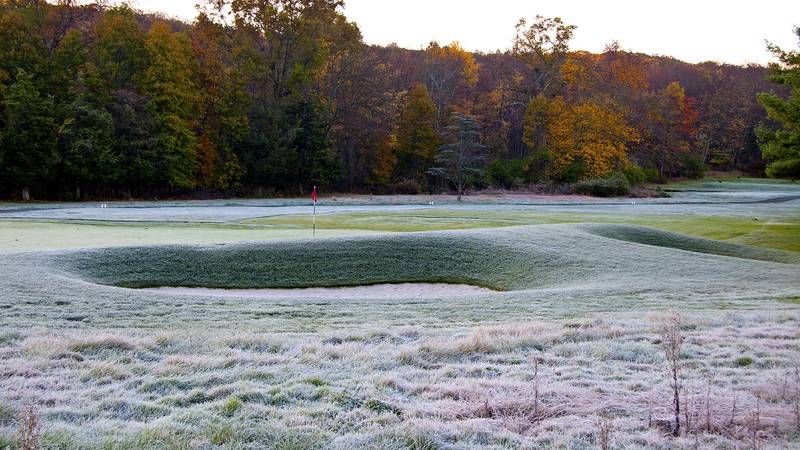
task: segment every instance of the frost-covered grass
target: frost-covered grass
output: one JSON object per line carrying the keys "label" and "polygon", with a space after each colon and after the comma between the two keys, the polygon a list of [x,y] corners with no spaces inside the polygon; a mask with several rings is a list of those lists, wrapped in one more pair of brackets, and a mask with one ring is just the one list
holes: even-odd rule
{"label": "frost-covered grass", "polygon": [[[219,223],[109,222],[39,222],[27,237],[45,248],[61,248],[65,239],[79,247],[128,244],[137,229],[153,229],[150,242],[199,245],[156,245],[87,250],[61,250],[0,254],[0,448],[15,448],[21,413],[31,404],[41,424],[39,443],[43,448],[392,448],[598,448],[602,429],[610,425],[611,448],[795,448],[800,446],[800,374],[800,263],[788,244],[797,234],[750,227],[750,222],[797,222],[797,201],[774,204],[657,205],[643,212],[638,205],[531,207],[449,207],[320,216],[318,224],[337,219],[341,231],[352,221],[366,222],[351,231],[407,227],[426,232],[300,239],[305,225],[242,223],[236,210]],[[503,291],[462,297],[373,299],[213,297],[194,293],[170,295],[119,286],[296,287],[439,281],[475,284]],[[685,435],[669,436],[671,393],[659,328],[661,314],[680,311],[686,340],[681,355]],[[777,242],[760,248],[735,245],[741,232]],[[693,228],[693,236],[727,236],[728,243],[662,232],[672,226]],[[80,240],[86,227],[98,227],[95,237],[82,244]],[[283,239],[220,245],[211,244],[268,237]],[[475,229],[427,232],[438,227]],[[658,227],[610,225],[613,221]],[[70,235],[63,226],[82,230]]]}
{"label": "frost-covered grass", "polygon": [[[240,226],[235,224],[214,224],[130,223],[85,223],[46,221],[0,221],[0,253],[21,252],[56,249],[93,248],[166,244],[210,244],[247,241],[301,238],[311,237],[312,233],[310,229],[300,229]],[[353,230],[319,229],[316,235],[320,237],[375,234],[369,230]]]}
{"label": "frost-covered grass", "polygon": [[[317,229],[346,230],[367,230],[389,232],[410,232],[440,230],[505,227],[531,224],[587,223],[628,224],[658,228],[667,231],[740,244],[794,251],[800,251],[800,218],[782,217],[769,217],[769,210],[743,217],[737,214],[733,216],[677,213],[662,214],[657,211],[646,213],[632,211],[624,213],[604,212],[559,212],[550,207],[544,210],[476,211],[467,211],[437,208],[439,209],[393,212],[349,213],[331,214],[317,217]],[[298,229],[311,227],[311,218],[304,215],[290,215],[250,220],[246,223]]]}
{"label": "frost-covered grass", "polygon": [[[596,199],[581,197],[551,197],[516,194],[467,196],[462,203],[449,196],[372,196],[326,197],[321,200],[316,221],[318,236],[360,235],[381,232],[410,232],[501,227],[542,224],[580,223],[628,224],[645,226],[694,236],[774,249],[800,251],[800,184],[750,179],[721,182],[710,180],[672,185],[674,199]],[[95,203],[61,204],[0,204],[0,253],[58,248],[79,248],[163,244],[207,244],[309,237],[312,233],[311,209],[307,199],[275,199],[271,200],[236,200],[108,203],[106,209]]]}
{"label": "frost-covered grass", "polygon": [[[657,332],[650,318],[629,314],[574,320],[541,321],[535,320],[440,329],[417,326],[385,327],[379,317],[360,329],[328,329],[312,332],[278,333],[256,329],[205,330],[187,327],[149,331],[138,329],[53,330],[29,329],[2,343],[2,376],[0,380],[0,438],[13,445],[14,417],[23,405],[34,402],[43,424],[40,441],[44,448],[357,448],[510,448],[597,448],[598,429],[595,423],[602,416],[611,419],[613,448],[749,448],[753,429],[760,449],[796,444],[793,404],[800,383],[794,377],[800,316],[796,311],[729,313],[710,318],[703,314],[688,317],[686,328],[687,343],[683,353],[685,396],[694,432],[678,438],[669,437],[661,424],[670,417],[667,375]],[[534,374],[531,358],[539,358],[538,371]],[[757,410],[760,424],[751,423]],[[744,354],[753,362],[740,364]]]}

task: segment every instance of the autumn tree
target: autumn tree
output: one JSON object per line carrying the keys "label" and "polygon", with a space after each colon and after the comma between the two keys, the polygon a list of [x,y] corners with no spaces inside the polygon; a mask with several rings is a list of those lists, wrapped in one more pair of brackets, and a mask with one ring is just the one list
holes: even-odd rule
{"label": "autumn tree", "polygon": [[555,115],[554,107],[563,106],[563,100],[557,104],[543,95],[538,95],[529,102],[525,113],[523,141],[528,148],[533,150],[526,160],[527,171],[530,179],[534,181],[540,181],[544,178],[552,160],[552,155],[549,148],[550,129]]}
{"label": "autumn tree", "polygon": [[[758,136],[764,157],[769,163],[767,174],[772,177],[800,179],[800,51],[786,51],[773,44],[769,44],[768,48],[778,59],[780,63],[771,63],[770,68],[769,80],[776,84],[790,87],[791,91],[788,98],[783,98],[773,93],[763,93],[758,95],[758,100],[767,112],[770,119],[780,125],[777,129],[764,126],[758,129]],[[800,28],[795,28],[795,32],[800,39]]]}
{"label": "autumn tree", "polygon": [[425,51],[425,82],[436,109],[436,116],[437,130],[442,130],[455,100],[464,96],[469,89],[475,86],[478,80],[478,66],[473,55],[462,48],[458,42],[453,42],[445,46],[441,46],[436,42],[431,42]]}
{"label": "autumn tree", "polygon": [[560,17],[550,18],[537,15],[530,24],[526,19],[521,19],[516,26],[516,35],[513,41],[512,54],[525,65],[527,71],[520,81],[520,88],[527,96],[528,100],[538,95],[552,97],[560,92],[562,80],[560,70],[567,57],[569,50],[569,43],[573,36],[576,26],[565,24]]}
{"label": "autumn tree", "polygon": [[696,114],[692,100],[686,96],[685,90],[679,82],[671,82],[663,89],[652,94],[648,100],[647,125],[643,139],[645,146],[641,155],[649,164],[656,168],[662,179],[680,172],[683,163],[687,157],[691,156],[696,130],[695,126]]}
{"label": "autumn tree", "polygon": [[753,125],[750,119],[750,106],[743,99],[751,95],[751,88],[740,81],[718,69],[709,75],[709,88],[701,100],[699,114],[702,119],[698,118],[698,143],[700,148],[702,161],[719,169],[733,170],[740,161],[741,155],[747,144],[748,135]]}
{"label": "autumn tree", "polygon": [[446,143],[437,150],[435,158],[435,165],[428,170],[429,174],[444,178],[456,188],[459,202],[469,184],[473,183],[482,175],[485,162],[485,146],[481,144],[480,125],[473,117],[457,113],[453,113],[450,123],[446,128],[444,138]]}
{"label": "autumn tree", "polygon": [[61,40],[59,45],[54,51],[49,62],[49,78],[48,87],[57,105],[69,105],[74,99],[74,84],[79,76],[79,72],[84,69],[87,62],[87,51],[81,33],[76,30],[72,30]]}
{"label": "autumn tree", "polygon": [[569,181],[580,179],[600,177],[614,170],[623,168],[627,161],[628,144],[639,139],[636,131],[630,127],[621,113],[610,108],[591,102],[585,102],[574,105],[567,104],[563,99],[556,98],[548,108],[547,147],[552,158],[554,171],[557,177]]}
{"label": "autumn tree", "polygon": [[408,95],[405,107],[402,113],[397,134],[397,163],[395,171],[396,177],[401,179],[424,180],[427,169],[431,166],[434,160],[435,152],[440,145],[440,139],[436,129],[436,110],[425,86],[420,83],[414,87]]}
{"label": "autumn tree", "polygon": [[197,155],[198,167],[197,181],[199,186],[206,188],[230,189],[239,185],[242,177],[242,168],[234,147],[244,140],[248,132],[249,124],[247,113],[250,106],[250,101],[245,90],[243,74],[233,50],[234,42],[223,26],[210,20],[206,14],[200,14],[189,34],[194,66],[194,79],[198,88],[198,111],[196,123],[198,131]]}
{"label": "autumn tree", "polygon": [[94,25],[94,46],[92,54],[94,62],[106,84],[106,88],[109,92],[118,89],[128,89],[135,85],[148,66],[148,51],[145,45],[146,35],[137,20],[134,11],[128,6],[124,4],[107,10]]}
{"label": "autumn tree", "polygon": [[[36,37],[34,18],[35,13],[26,8],[17,8],[0,4],[0,82],[8,85],[12,83],[19,69],[23,69],[28,74],[39,74],[45,71],[47,56],[47,49],[41,40]],[[44,80],[35,80],[35,82],[42,84]]]}
{"label": "autumn tree", "polygon": [[[213,0],[217,13],[233,18],[240,44],[238,50],[248,55],[247,85],[253,104],[249,117],[251,128],[238,153],[245,166],[247,179],[251,184],[265,186],[272,184],[283,189],[293,187],[303,194],[313,183],[320,184],[333,182],[329,175],[339,172],[338,157],[330,155],[331,143],[328,106],[324,98],[320,98],[318,82],[323,75],[326,58],[332,50],[331,44],[341,35],[343,27],[351,27],[339,9],[344,4],[339,0]],[[325,173],[325,180],[295,179],[298,174],[307,174],[312,177]],[[329,167],[299,167],[295,165],[312,163],[319,164],[328,163]],[[309,132],[322,133],[318,136],[308,136]]]}

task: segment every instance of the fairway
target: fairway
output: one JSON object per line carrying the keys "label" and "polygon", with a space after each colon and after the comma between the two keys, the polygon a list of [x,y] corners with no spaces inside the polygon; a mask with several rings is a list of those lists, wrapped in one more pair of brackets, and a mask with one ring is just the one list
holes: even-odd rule
{"label": "fairway", "polygon": [[[748,190],[735,183],[685,185],[670,199],[587,202],[584,198],[518,201],[474,199],[463,202],[400,198],[396,207],[385,198],[322,206],[314,238],[307,207],[275,201],[193,204],[38,205],[33,209],[7,205],[0,214],[0,330],[0,448],[13,440],[16,409],[33,398],[42,398],[40,443],[47,448],[242,448],[256,441],[277,448],[590,447],[598,412],[612,407],[616,439],[623,446],[663,448],[670,442],[693,445],[694,437],[670,439],[645,423],[646,417],[669,418],[669,387],[657,326],[663,315],[677,310],[684,316],[686,396],[696,402],[708,401],[722,418],[737,397],[733,421],[744,423],[756,406],[777,430],[762,438],[778,443],[793,425],[792,398],[774,389],[776,380],[791,391],[800,385],[792,376],[800,354],[800,247],[800,202],[796,185],[762,184]],[[742,437],[710,433],[698,437],[702,446],[729,446]]]}

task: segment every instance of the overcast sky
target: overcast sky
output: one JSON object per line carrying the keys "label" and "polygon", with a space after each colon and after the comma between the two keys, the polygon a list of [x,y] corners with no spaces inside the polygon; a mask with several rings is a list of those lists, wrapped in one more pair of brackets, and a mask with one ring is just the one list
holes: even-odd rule
{"label": "overcast sky", "polygon": [[[396,43],[402,47],[415,49],[424,48],[431,39],[446,43],[457,40],[467,49],[485,51],[509,48],[517,20],[521,17],[531,18],[538,14],[546,16],[560,16],[568,23],[578,26],[572,48],[599,52],[610,42],[617,39],[624,49],[653,54],[667,55],[691,62],[716,61],[738,64],[770,62],[771,58],[763,42],[768,39],[786,48],[797,48],[798,44],[792,28],[800,25],[800,0],[604,0],[346,0],[345,14],[359,25],[367,43],[376,44]],[[190,20],[195,16],[194,5],[198,0],[133,0],[131,4],[140,9],[160,12]]]}

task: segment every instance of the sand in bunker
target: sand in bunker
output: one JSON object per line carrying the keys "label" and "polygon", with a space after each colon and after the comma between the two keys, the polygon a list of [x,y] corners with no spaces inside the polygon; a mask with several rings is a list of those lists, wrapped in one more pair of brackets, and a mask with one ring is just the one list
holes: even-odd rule
{"label": "sand in bunker", "polygon": [[166,287],[146,289],[146,291],[170,294],[199,295],[221,297],[235,297],[272,298],[281,299],[304,298],[347,299],[367,298],[372,299],[444,298],[497,292],[492,290],[475,286],[459,284],[427,283],[405,283],[403,284],[383,284],[351,287],[325,288],[273,289],[221,289]]}

